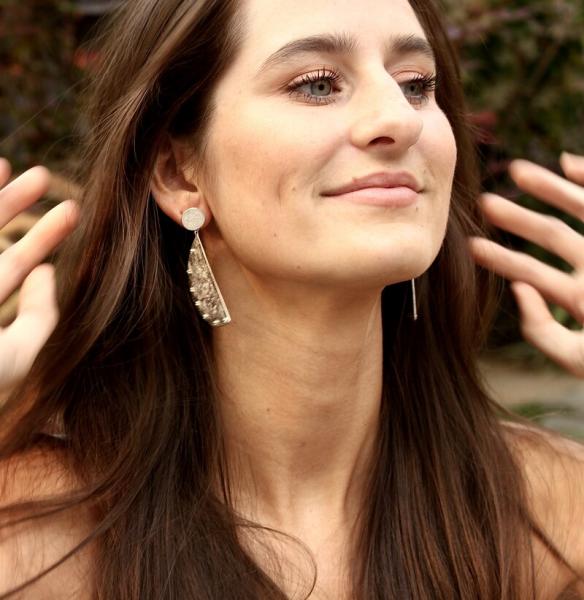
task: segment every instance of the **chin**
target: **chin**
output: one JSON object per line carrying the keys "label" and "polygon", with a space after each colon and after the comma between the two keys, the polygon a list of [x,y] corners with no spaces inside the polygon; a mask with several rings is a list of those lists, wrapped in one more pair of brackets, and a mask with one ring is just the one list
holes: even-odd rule
{"label": "chin", "polygon": [[436,257],[440,249],[440,245],[429,245],[427,240],[410,239],[403,243],[386,243],[383,247],[379,247],[373,252],[371,246],[361,253],[354,247],[352,254],[346,258],[345,267],[352,265],[351,271],[357,279],[360,275],[363,279],[380,281],[384,286],[418,277],[429,269]]}

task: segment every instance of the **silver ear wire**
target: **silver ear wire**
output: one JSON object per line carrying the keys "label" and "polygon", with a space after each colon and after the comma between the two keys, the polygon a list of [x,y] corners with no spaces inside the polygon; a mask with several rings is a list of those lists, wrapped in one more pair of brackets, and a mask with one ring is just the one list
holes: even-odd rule
{"label": "silver ear wire", "polygon": [[417,304],[416,294],[415,279],[411,279],[412,296],[413,310],[413,320],[415,321],[418,319]]}
{"label": "silver ear wire", "polygon": [[197,208],[189,208],[182,213],[181,220],[184,227],[189,230],[194,232],[194,239],[189,254],[187,273],[189,277],[190,289],[195,305],[203,319],[213,326],[221,326],[231,322],[231,318],[211,269],[198,232],[205,222],[205,213]]}

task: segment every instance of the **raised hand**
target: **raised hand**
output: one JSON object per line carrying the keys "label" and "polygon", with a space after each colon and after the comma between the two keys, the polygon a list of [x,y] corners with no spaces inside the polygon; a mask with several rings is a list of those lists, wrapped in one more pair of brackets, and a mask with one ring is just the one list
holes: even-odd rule
{"label": "raised hand", "polygon": [[[512,281],[511,287],[520,309],[522,335],[532,344],[576,376],[584,378],[584,331],[571,331],[556,321],[549,310],[546,301],[562,306],[580,323],[584,324],[584,237],[559,219],[532,211],[494,194],[482,194],[480,201],[484,214],[494,225],[533,242],[561,257],[575,269],[570,273],[565,273],[521,252],[514,251],[480,237],[469,238],[471,251],[477,263]],[[567,180],[536,164],[522,160],[513,161],[510,166],[511,176],[520,189],[584,221],[584,158],[564,153],[560,161]]]}
{"label": "raised hand", "polygon": [[[52,265],[42,262],[75,227],[78,219],[78,206],[71,200],[66,200],[49,211],[16,243],[11,246],[0,255],[0,303],[3,303],[20,285],[17,316],[10,325],[0,330],[0,390],[6,390],[26,375],[38,353],[54,329],[58,320],[54,271]],[[4,159],[0,159],[0,229],[47,192],[50,179],[49,170],[40,166],[31,168],[6,186],[10,173],[10,164]]]}

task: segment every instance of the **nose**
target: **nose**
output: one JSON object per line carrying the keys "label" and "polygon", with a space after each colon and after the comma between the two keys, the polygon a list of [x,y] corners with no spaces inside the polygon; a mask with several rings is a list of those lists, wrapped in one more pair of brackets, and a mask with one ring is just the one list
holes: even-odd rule
{"label": "nose", "polygon": [[359,97],[354,96],[356,114],[350,130],[350,139],[354,145],[363,149],[373,147],[396,154],[404,152],[418,141],[423,129],[423,121],[419,111],[408,102],[397,82],[384,71],[384,74],[359,90]]}

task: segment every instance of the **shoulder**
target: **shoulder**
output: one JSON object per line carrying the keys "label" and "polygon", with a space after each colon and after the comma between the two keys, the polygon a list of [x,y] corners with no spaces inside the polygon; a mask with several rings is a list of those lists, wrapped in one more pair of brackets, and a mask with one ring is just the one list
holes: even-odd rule
{"label": "shoulder", "polygon": [[[548,524],[563,522],[571,525],[570,530],[579,521],[583,526],[581,531],[573,531],[573,541],[579,543],[583,552],[580,556],[581,561],[584,553],[584,443],[570,439],[557,433],[534,425],[530,426],[514,423],[505,423],[503,427],[505,437],[509,446],[524,472],[531,501],[538,517]],[[581,533],[580,540],[575,536]]]}
{"label": "shoulder", "polygon": [[[91,515],[89,509],[76,507],[65,511],[31,520],[23,519],[18,523],[21,512],[0,513],[0,594],[20,585],[34,577],[60,560],[91,532]],[[5,507],[16,503],[41,501],[75,490],[77,482],[60,451],[41,449],[36,449],[0,463],[0,506]],[[80,600],[90,597],[89,587],[92,547],[88,545],[24,591],[15,597],[30,600],[50,598],[74,598]]]}
{"label": "shoulder", "polygon": [[[530,426],[514,423],[505,423],[503,427],[505,437],[524,474],[527,487],[529,507],[534,518],[572,567],[584,576],[584,444],[537,426]],[[553,559],[544,546],[537,541],[535,551],[536,565],[542,573],[546,571],[552,579],[562,580],[564,585],[568,584],[575,578],[572,574]],[[584,592],[580,586],[578,592]]]}

